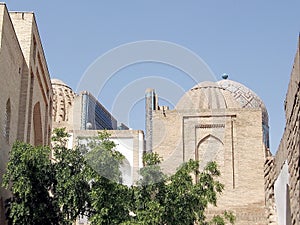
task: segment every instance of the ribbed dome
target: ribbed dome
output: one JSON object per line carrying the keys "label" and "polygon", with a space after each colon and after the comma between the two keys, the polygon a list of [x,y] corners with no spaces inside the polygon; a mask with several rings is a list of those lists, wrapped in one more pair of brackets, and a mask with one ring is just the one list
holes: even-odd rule
{"label": "ribbed dome", "polygon": [[66,85],[63,81],[56,79],[51,79],[54,97],[53,95],[53,122],[58,122],[58,123],[69,120],[69,113],[70,109],[73,104],[73,99],[74,101],[75,94],[70,87]]}
{"label": "ribbed dome", "polygon": [[58,79],[54,79],[56,78],[52,79],[51,80],[51,84],[53,85],[57,85],[64,86],[70,88],[69,86],[68,86],[62,81]]}
{"label": "ribbed dome", "polygon": [[241,84],[237,82],[229,80],[223,80],[216,82],[210,82],[208,81],[202,82],[195,86],[187,92],[183,96],[178,103],[176,107],[177,110],[189,110],[214,109],[255,108],[261,108],[263,115],[263,124],[268,125],[268,114],[265,106],[263,102],[253,91]]}
{"label": "ribbed dome", "polygon": [[205,81],[198,84],[191,89],[187,92],[183,96],[178,103],[176,107],[177,110],[189,110],[210,109],[216,109],[237,108],[241,107],[234,99],[230,92],[227,91],[214,82]]}

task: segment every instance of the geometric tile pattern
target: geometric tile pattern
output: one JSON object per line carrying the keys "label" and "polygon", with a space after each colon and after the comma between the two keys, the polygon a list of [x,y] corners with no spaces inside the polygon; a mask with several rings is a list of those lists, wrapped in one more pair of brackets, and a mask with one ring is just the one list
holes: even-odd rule
{"label": "geometric tile pattern", "polygon": [[232,95],[237,102],[239,103],[242,108],[260,108],[262,109],[263,117],[263,123],[264,125],[268,125],[268,114],[265,105],[258,95],[253,92],[253,91],[241,84],[237,82],[230,80],[225,79],[217,82],[218,85],[222,88],[232,93]]}

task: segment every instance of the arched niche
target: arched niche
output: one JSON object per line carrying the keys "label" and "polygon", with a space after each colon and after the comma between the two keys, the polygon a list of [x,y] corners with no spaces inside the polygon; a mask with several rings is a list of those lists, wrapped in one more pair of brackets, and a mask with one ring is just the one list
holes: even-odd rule
{"label": "arched niche", "polygon": [[195,152],[195,160],[199,160],[200,170],[201,170],[206,166],[208,162],[212,161],[216,161],[219,167],[223,167],[224,163],[224,143],[217,137],[211,134],[209,134],[200,140],[197,145]]}
{"label": "arched niche", "polygon": [[124,185],[128,185],[128,186],[132,185],[133,178],[132,177],[132,169],[128,160],[125,158],[120,165],[120,170],[122,174],[122,182]]}
{"label": "arched niche", "polygon": [[34,145],[37,146],[43,145],[43,132],[41,119],[41,115],[40,102],[37,102],[34,107],[33,112],[33,116],[34,134]]}

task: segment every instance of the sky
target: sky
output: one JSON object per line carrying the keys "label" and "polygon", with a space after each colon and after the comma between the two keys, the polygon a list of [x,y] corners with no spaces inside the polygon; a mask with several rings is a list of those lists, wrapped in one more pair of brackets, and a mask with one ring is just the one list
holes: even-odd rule
{"label": "sky", "polygon": [[[60,1],[16,0],[12,1],[6,0],[9,11],[33,11],[35,14],[51,77],[60,79],[70,86],[74,91],[80,91],[80,87],[87,75],[97,69],[98,77],[89,80],[92,89],[96,87],[96,96],[99,100],[120,122],[124,122],[134,129],[144,129],[144,89],[145,85],[157,90],[158,95],[162,97],[161,103],[172,107],[184,92],[206,77],[196,78],[182,68],[192,63],[190,57],[197,56],[205,71],[209,73],[211,80],[220,80],[223,73],[228,74],[230,79],[241,83],[253,90],[264,102],[268,110],[269,116],[271,151],[276,152],[279,143],[285,126],[285,119],[283,106],[297,46],[300,29],[300,1],[296,0],[285,1],[273,0],[212,0],[208,1],[196,0],[183,1],[171,0],[143,0],[114,1],[90,0],[86,1],[68,0]],[[118,64],[120,58],[114,58],[119,49],[130,62],[132,54],[138,54],[138,60],[122,66]],[[170,58],[186,65],[179,66],[173,61],[169,63],[159,58],[164,56],[159,48],[163,45],[167,45]],[[129,48],[136,43],[146,45],[150,43],[159,44],[144,51],[143,47],[137,52]],[[152,50],[154,55],[154,60],[147,60],[147,56],[139,55]],[[113,73],[105,73],[101,68],[114,67]],[[104,83],[99,86],[98,81],[105,77]],[[173,55],[172,48],[178,52]],[[126,109],[118,106],[128,105]],[[110,64],[103,59],[110,59]],[[102,65],[100,69],[96,67]]]}

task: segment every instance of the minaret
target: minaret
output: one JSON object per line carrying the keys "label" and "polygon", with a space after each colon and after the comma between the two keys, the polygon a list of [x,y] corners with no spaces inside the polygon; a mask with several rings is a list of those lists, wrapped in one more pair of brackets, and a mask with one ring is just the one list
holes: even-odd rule
{"label": "minaret", "polygon": [[146,138],[146,152],[152,152],[152,135],[153,129],[152,118],[152,114],[153,110],[157,110],[158,109],[158,105],[157,96],[154,89],[148,88],[145,93],[145,104],[146,122],[145,127],[146,135],[145,140]]}

